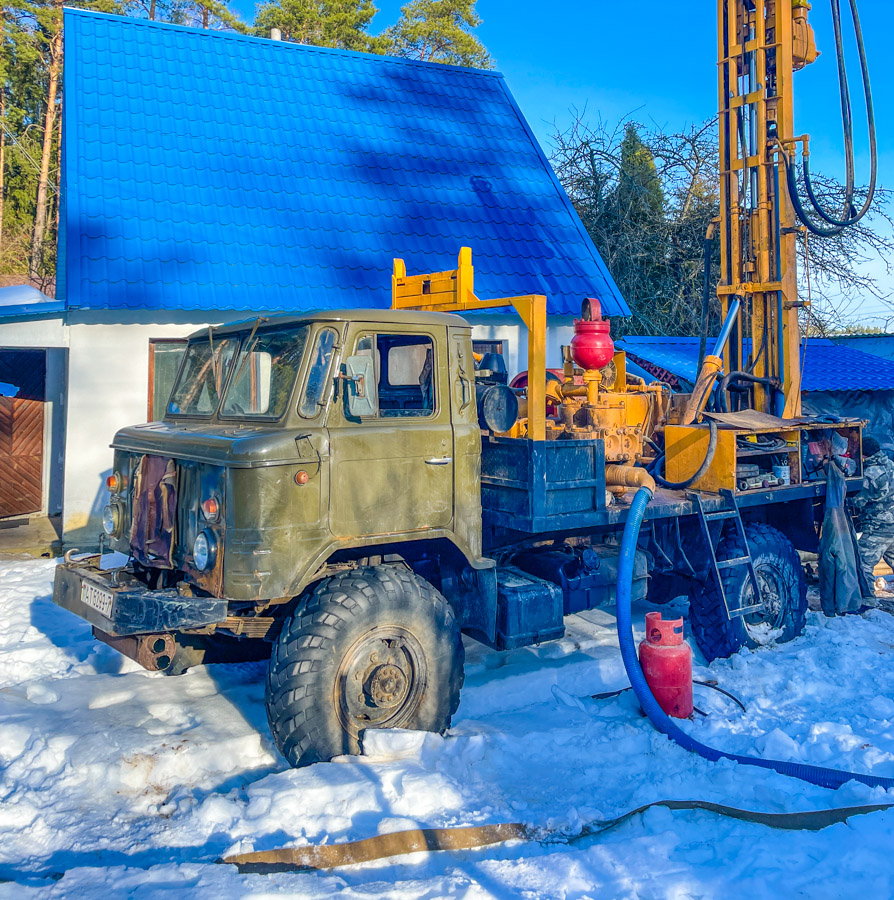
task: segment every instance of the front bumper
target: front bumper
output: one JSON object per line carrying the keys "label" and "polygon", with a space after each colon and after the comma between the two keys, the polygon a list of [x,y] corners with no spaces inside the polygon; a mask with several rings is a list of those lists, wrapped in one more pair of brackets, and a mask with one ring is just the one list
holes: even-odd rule
{"label": "front bumper", "polygon": [[86,559],[66,562],[56,567],[53,594],[55,604],[74,613],[108,635],[121,636],[175,632],[223,623],[226,618],[228,605],[226,599],[184,596],[176,589],[151,590],[123,570],[103,570],[98,555]]}

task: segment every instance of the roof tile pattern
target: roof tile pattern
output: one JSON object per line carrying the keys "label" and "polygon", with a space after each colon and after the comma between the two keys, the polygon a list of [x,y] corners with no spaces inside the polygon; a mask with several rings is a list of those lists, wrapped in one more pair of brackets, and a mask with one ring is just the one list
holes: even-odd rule
{"label": "roof tile pattern", "polygon": [[494,297],[531,293],[547,294],[553,314],[577,313],[583,296],[597,296],[609,316],[630,312],[499,74],[263,40],[73,10],[65,10],[64,257],[67,303],[80,308],[232,309],[254,311],[389,305],[392,258],[403,257],[410,273],[454,268],[460,245],[472,246],[478,296]]}
{"label": "roof tile pattern", "polygon": [[[802,376],[802,391],[809,392],[880,390],[894,390],[894,361],[838,344],[829,339],[809,338],[804,352],[804,364]],[[618,347],[638,359],[644,360],[693,383],[697,375],[698,365],[699,337],[684,337],[629,336],[616,342]],[[713,348],[714,338],[709,338],[707,342],[708,353]]]}

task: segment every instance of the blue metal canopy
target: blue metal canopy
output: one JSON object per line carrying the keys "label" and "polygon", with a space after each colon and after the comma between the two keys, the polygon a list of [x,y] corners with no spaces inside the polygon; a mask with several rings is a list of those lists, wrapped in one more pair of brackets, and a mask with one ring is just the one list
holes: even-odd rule
{"label": "blue metal canopy", "polygon": [[[894,361],[863,352],[827,339],[811,338],[807,340],[802,377],[802,391],[809,392],[878,390],[894,390]],[[662,370],[691,384],[695,382],[698,372],[699,337],[685,337],[629,336],[616,342],[633,360],[655,371]],[[715,340],[709,337],[707,344],[709,352]]]}
{"label": "blue metal canopy", "polygon": [[630,315],[625,302],[500,75],[490,72],[291,44],[69,9],[65,11],[63,230],[60,248],[66,303],[77,308],[284,311],[305,308],[388,307],[392,258],[403,257],[410,273],[453,269],[461,245],[472,247],[478,296],[485,298],[534,293],[547,294],[552,314],[577,314],[583,296],[597,296],[607,315]]}

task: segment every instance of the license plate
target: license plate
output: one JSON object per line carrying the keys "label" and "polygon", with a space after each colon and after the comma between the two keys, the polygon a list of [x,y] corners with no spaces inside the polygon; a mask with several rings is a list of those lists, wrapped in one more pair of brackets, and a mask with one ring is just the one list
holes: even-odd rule
{"label": "license plate", "polygon": [[112,592],[85,580],[82,582],[81,597],[81,601],[86,605],[98,611],[107,618],[111,618],[114,596]]}

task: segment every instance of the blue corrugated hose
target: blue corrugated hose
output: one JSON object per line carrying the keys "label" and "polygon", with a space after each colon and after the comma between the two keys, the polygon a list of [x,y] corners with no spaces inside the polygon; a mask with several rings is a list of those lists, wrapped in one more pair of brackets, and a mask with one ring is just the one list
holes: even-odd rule
{"label": "blue corrugated hose", "polygon": [[629,679],[642,707],[655,728],[686,749],[712,761],[729,759],[742,764],[772,769],[782,774],[834,790],[853,779],[871,787],[894,788],[894,778],[869,775],[783,761],[746,756],[720,751],[703,744],[686,734],[662,709],[651,692],[639,663],[633,635],[631,612],[631,594],[635,555],[639,533],[647,505],[652,500],[652,491],[644,487],[638,490],[632,502],[624,529],[620,553],[617,593],[617,627],[622,658]]}

